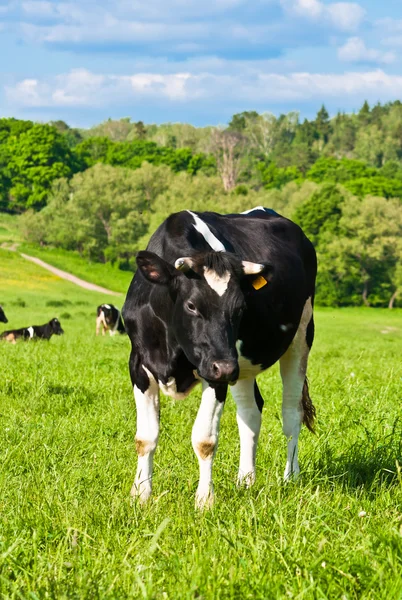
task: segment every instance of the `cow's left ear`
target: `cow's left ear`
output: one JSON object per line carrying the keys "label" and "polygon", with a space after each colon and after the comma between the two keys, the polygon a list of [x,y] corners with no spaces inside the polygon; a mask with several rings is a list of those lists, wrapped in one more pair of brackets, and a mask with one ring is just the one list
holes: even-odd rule
{"label": "cow's left ear", "polygon": [[138,268],[146,279],[152,283],[155,283],[165,285],[169,283],[176,276],[177,272],[175,268],[160,257],[154,253],[146,251],[140,251],[137,255],[136,260]]}

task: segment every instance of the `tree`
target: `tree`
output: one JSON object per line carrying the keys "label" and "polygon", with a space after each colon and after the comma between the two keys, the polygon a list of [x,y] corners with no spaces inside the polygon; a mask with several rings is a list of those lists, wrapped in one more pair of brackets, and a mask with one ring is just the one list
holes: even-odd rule
{"label": "tree", "polygon": [[35,124],[17,137],[9,137],[6,148],[9,158],[5,171],[6,175],[11,182],[10,195],[10,207],[15,210],[22,211],[30,207],[40,210],[45,204],[53,181],[61,177],[69,177],[80,168],[63,136],[52,126]]}
{"label": "tree", "polygon": [[222,179],[223,184],[225,191],[231,191],[236,185],[241,168],[242,152],[245,142],[245,138],[238,133],[224,129],[224,131],[215,129],[211,137],[211,150],[216,159],[217,169]]}
{"label": "tree", "polygon": [[146,127],[142,121],[139,121],[134,124],[134,127],[136,138],[141,140],[146,139],[147,131]]}
{"label": "tree", "polygon": [[147,197],[154,200],[157,194],[164,189],[167,181],[166,173],[157,172],[151,179],[148,172],[138,174],[139,170],[134,172],[127,169],[115,168],[108,165],[98,164],[83,172],[77,174],[69,181],[62,179],[54,183],[48,205],[37,215],[27,214],[25,218],[25,229],[28,239],[39,242],[78,251],[91,260],[102,261],[110,260],[126,267],[133,263],[138,241],[147,229],[149,219],[147,201]]}
{"label": "tree", "polygon": [[339,222],[342,214],[341,210],[346,194],[337,184],[324,184],[324,185],[311,196],[311,198],[298,207],[293,216],[293,220],[300,225],[305,233],[315,246],[319,246],[321,237],[325,234],[329,234],[334,237],[338,232],[339,228]]}
{"label": "tree", "polygon": [[363,105],[358,114],[358,118],[359,124],[360,126],[365,127],[370,124],[371,118],[370,107],[367,101],[366,99]]}
{"label": "tree", "polygon": [[332,130],[329,115],[324,105],[323,104],[321,108],[318,112],[314,123],[316,131],[319,137],[325,145],[327,143]]}
{"label": "tree", "polygon": [[228,125],[228,129],[231,131],[234,131],[242,133],[246,129],[247,125],[258,119],[260,115],[255,111],[243,111],[245,112],[238,113],[234,115]]}
{"label": "tree", "polygon": [[393,199],[389,200],[368,196],[358,203],[354,197],[346,198],[342,206],[342,215],[339,221],[339,235],[325,240],[325,259],[339,278],[353,278],[356,283],[356,287],[360,289],[361,300],[366,305],[392,305],[400,288],[400,272],[399,267],[402,256],[401,248],[402,230],[402,214],[400,201]]}

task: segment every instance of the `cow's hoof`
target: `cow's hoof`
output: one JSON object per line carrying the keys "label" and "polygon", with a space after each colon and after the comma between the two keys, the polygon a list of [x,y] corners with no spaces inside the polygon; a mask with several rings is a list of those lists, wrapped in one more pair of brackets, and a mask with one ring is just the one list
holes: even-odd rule
{"label": "cow's hoof", "polygon": [[150,499],[151,495],[151,487],[143,484],[144,483],[134,483],[132,487],[130,492],[130,496],[134,499],[138,500],[142,504],[146,503]]}
{"label": "cow's hoof", "polygon": [[197,491],[195,499],[195,508],[199,510],[206,510],[212,508],[212,507],[214,503],[214,494],[212,490],[208,490],[206,493],[200,492]]}
{"label": "cow's hoof", "polygon": [[255,472],[251,471],[252,472],[244,473],[243,471],[239,471],[237,481],[237,486],[240,487],[250,488],[255,482],[256,477]]}
{"label": "cow's hoof", "polygon": [[300,470],[299,468],[293,469],[286,467],[283,479],[285,483],[288,483],[293,482],[298,480],[300,474]]}

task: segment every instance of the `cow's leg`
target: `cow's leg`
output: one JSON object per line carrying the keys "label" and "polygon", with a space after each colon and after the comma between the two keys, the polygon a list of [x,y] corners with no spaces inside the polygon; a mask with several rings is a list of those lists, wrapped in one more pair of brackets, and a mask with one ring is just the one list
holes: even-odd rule
{"label": "cow's leg", "polygon": [[244,484],[248,487],[254,483],[255,479],[255,460],[257,447],[261,424],[261,415],[263,404],[263,400],[259,391],[257,383],[254,379],[239,380],[231,389],[231,391],[237,406],[237,421],[240,439],[240,462],[238,474],[238,484]]}
{"label": "cow's leg", "polygon": [[102,319],[99,315],[96,320],[96,334],[98,337],[102,322]]}
{"label": "cow's leg", "polygon": [[151,496],[152,486],[153,458],[157,445],[159,434],[159,388],[158,383],[149,370],[143,367],[146,373],[149,384],[145,383],[142,377],[134,387],[134,395],[136,404],[137,420],[137,427],[135,439],[138,458],[137,468],[135,480],[131,490],[131,495],[140,498],[141,503],[145,501]]}
{"label": "cow's leg", "polygon": [[283,386],[283,401],[282,405],[283,431],[287,439],[287,460],[284,475],[285,481],[297,477],[300,471],[298,461],[298,440],[301,427],[303,421],[312,430],[315,411],[308,394],[306,375],[308,356],[313,340],[314,327],[311,300],[310,297],[306,302],[297,332],[290,346],[286,352],[280,359],[280,369]]}
{"label": "cow's leg", "polygon": [[192,431],[192,442],[193,448],[198,459],[200,471],[200,477],[196,495],[196,506],[200,508],[212,505],[214,493],[213,493],[212,470],[213,460],[217,449],[220,420],[224,405],[227,390],[227,386],[220,386],[216,389],[211,387],[204,381],[202,383],[203,389],[201,402]]}

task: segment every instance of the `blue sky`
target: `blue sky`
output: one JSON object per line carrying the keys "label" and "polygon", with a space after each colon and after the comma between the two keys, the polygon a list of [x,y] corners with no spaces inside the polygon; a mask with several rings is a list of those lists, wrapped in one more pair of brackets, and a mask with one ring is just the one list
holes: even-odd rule
{"label": "blue sky", "polygon": [[31,0],[0,0],[0,52],[2,67],[0,77],[0,116],[13,116],[44,121],[60,118],[75,126],[90,126],[108,118],[130,117],[147,123],[188,122],[196,125],[225,124],[236,111],[251,110],[277,113],[298,110],[302,116],[312,117],[323,102],[331,113],[357,110],[366,98],[371,103],[402,99],[402,0],[339,2],[324,0],[96,0],[65,1]]}

